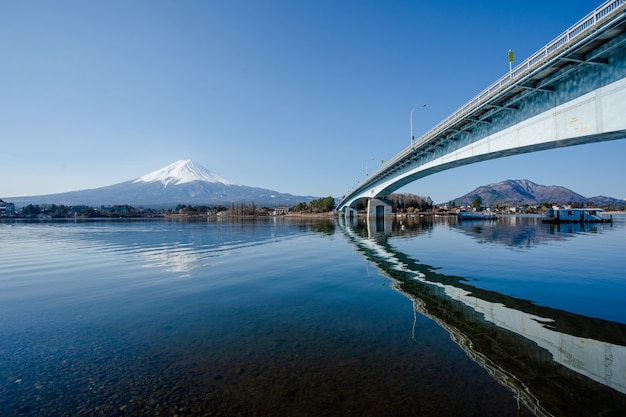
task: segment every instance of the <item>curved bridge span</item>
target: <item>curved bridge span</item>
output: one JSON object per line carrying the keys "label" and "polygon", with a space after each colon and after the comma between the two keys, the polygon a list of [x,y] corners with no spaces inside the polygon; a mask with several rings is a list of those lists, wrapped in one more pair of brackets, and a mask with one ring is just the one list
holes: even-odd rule
{"label": "curved bridge span", "polygon": [[338,211],[346,212],[363,199],[379,199],[416,180],[441,171],[477,162],[508,156],[568,146],[626,138],[626,31],[626,0],[612,0],[604,3],[448,117],[431,129],[344,196],[337,206]]}

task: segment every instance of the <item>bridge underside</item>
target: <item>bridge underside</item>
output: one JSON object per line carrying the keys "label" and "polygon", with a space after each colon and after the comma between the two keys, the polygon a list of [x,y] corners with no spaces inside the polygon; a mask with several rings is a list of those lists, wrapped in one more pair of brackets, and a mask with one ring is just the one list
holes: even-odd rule
{"label": "bridge underside", "polygon": [[613,13],[610,19],[600,20],[596,26],[576,26],[566,33],[577,36],[569,43],[560,37],[488,88],[463,107],[440,123],[378,170],[345,196],[337,207],[340,212],[354,206],[364,198],[385,198],[394,191],[420,178],[445,170],[486,160],[556,148],[626,138],[626,33],[626,5],[609,4],[589,14],[591,20]]}
{"label": "bridge underside", "polygon": [[[491,117],[490,121],[474,125],[471,130],[463,131],[453,137],[439,141],[430,147],[411,150],[403,160],[387,173],[382,173],[340,203],[339,209],[353,206],[365,198],[384,198],[396,190],[418,179],[446,170],[486,160],[550,149],[626,138],[626,68],[626,60],[623,55],[618,79],[594,90],[582,84],[597,84],[596,77],[588,78],[587,72],[584,78],[568,82],[561,95],[567,95],[570,99],[564,102],[558,91],[537,91],[513,109],[501,112]],[[585,90],[584,94],[571,99],[572,89]]]}

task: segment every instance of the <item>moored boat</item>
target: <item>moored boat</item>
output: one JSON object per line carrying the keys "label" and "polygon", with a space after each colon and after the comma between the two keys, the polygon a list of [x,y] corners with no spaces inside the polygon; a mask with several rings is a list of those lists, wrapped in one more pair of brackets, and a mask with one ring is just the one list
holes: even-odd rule
{"label": "moored boat", "polygon": [[545,217],[542,221],[545,223],[612,223],[612,217],[604,217],[602,209],[594,208],[562,208],[554,207],[546,211]]}

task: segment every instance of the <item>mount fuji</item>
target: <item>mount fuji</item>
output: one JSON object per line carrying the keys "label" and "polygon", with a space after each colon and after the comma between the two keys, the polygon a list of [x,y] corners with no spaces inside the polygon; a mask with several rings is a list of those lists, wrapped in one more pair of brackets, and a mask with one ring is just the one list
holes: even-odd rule
{"label": "mount fuji", "polygon": [[179,204],[204,205],[228,205],[232,202],[253,202],[258,206],[296,205],[301,202],[308,202],[317,198],[310,196],[298,196],[271,190],[241,185],[226,179],[190,160],[182,160],[133,180],[98,188],[39,196],[5,198],[5,200],[20,206],[31,204],[51,204],[100,206],[105,205],[124,205],[166,208],[174,207]]}

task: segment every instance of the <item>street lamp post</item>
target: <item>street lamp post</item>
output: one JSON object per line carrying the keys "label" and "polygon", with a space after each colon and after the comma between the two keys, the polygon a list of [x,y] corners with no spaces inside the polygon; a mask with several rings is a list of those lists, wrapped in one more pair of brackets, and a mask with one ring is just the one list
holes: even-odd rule
{"label": "street lamp post", "polygon": [[411,110],[410,115],[410,142],[412,146],[414,140],[413,131],[413,113],[417,108],[421,108],[426,107],[426,104],[422,104],[420,105],[415,107]]}
{"label": "street lamp post", "polygon": [[[366,160],[366,178],[368,175],[368,164],[369,160]],[[371,158],[371,160],[374,160],[374,158]]]}

